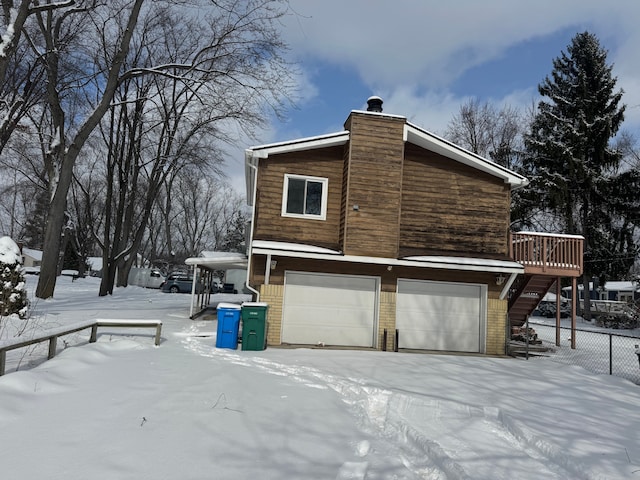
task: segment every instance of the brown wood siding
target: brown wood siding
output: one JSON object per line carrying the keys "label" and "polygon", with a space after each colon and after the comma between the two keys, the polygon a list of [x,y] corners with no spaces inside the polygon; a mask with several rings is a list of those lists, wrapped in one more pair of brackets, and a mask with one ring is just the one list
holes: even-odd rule
{"label": "brown wood siding", "polygon": [[502,180],[414,145],[407,144],[405,151],[405,161],[403,174],[402,203],[400,230],[400,255],[449,255],[484,256],[490,258],[506,258],[508,251],[508,236],[510,197],[509,187]]}
{"label": "brown wood siding", "polygon": [[[274,155],[260,160],[258,169],[257,196],[256,202],[254,240],[263,240],[302,243],[334,249],[340,249],[339,237],[342,195],[343,155],[344,147],[340,146],[315,150]],[[306,219],[285,217],[281,214],[285,174],[292,174],[328,178],[328,191],[326,220]]]}
{"label": "brown wood siding", "polygon": [[[351,131],[347,169],[348,175],[347,181],[344,236],[343,251],[347,254],[396,258],[398,254],[398,237],[404,148],[403,135],[404,119],[379,115],[372,115],[353,112],[347,122],[346,128]],[[354,210],[354,205],[358,205],[359,210]]]}

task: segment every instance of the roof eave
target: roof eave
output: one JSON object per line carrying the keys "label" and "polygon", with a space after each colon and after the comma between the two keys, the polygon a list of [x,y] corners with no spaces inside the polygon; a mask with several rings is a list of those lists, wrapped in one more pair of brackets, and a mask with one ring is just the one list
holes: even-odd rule
{"label": "roof eave", "polygon": [[385,265],[393,267],[415,267],[448,270],[471,271],[489,273],[520,274],[524,272],[524,266],[512,261],[500,261],[481,259],[475,259],[459,257],[423,257],[418,260],[363,256],[345,255],[338,252],[332,254],[311,252],[301,248],[290,247],[289,249],[252,247],[251,251],[253,256],[257,254],[299,258],[327,261]]}
{"label": "roof eave", "polygon": [[482,157],[454,144],[451,142],[408,122],[406,122],[404,132],[404,139],[405,141],[430,150],[449,158],[499,178],[509,185],[513,190],[521,188],[525,186],[529,183],[525,177],[496,163]]}
{"label": "roof eave", "polygon": [[260,159],[268,158],[271,155],[303,151],[342,145],[346,144],[349,139],[350,131],[346,131],[337,132],[324,135],[303,138],[290,141],[255,146],[245,150],[245,183],[247,203],[249,206],[253,206],[253,196],[255,176],[251,170],[256,170]]}

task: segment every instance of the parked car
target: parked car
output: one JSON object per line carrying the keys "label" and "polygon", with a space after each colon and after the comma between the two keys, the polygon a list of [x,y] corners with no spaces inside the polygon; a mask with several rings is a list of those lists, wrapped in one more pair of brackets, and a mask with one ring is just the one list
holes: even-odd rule
{"label": "parked car", "polygon": [[[180,272],[173,272],[168,276],[166,281],[161,286],[161,291],[167,293],[191,293],[193,282],[193,275]],[[202,293],[204,289],[200,281],[196,281],[196,293]]]}
{"label": "parked car", "polygon": [[235,289],[235,284],[231,283],[224,283],[221,290],[221,293],[236,294],[238,293],[237,289]]}
{"label": "parked car", "polygon": [[[552,318],[556,317],[556,301],[550,301],[542,300],[534,313],[548,318]],[[571,316],[571,306],[563,302],[560,307],[560,318],[567,318]]]}

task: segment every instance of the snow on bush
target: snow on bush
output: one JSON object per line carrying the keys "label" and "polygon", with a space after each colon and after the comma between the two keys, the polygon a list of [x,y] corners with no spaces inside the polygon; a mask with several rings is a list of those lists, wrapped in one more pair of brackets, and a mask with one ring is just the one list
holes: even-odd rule
{"label": "snow on bush", "polygon": [[5,316],[16,314],[22,319],[27,318],[28,306],[27,292],[25,286],[25,280],[22,268],[22,258],[20,250],[17,244],[9,237],[0,237],[0,316]]}

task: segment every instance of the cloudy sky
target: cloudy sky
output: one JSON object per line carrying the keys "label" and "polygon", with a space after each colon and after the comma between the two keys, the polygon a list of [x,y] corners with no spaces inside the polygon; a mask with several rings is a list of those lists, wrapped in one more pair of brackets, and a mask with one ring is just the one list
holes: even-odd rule
{"label": "cloudy sky", "polygon": [[[552,60],[565,51],[575,33],[586,31],[596,34],[614,66],[613,72],[625,93],[623,99],[627,106],[625,129],[640,133],[640,2],[636,0],[541,0],[452,0],[448,2],[428,0],[289,0],[293,12],[283,22],[283,34],[290,47],[291,60],[297,64],[301,72],[298,104],[284,122],[276,122],[258,139],[261,144],[339,131],[351,110],[366,108],[366,99],[373,94],[384,98],[384,111],[405,116],[414,123],[435,133],[442,133],[462,103],[474,97],[502,106],[506,104],[522,108],[538,101],[537,86],[552,70]],[[242,189],[242,153],[229,162],[229,175],[233,185]]]}

